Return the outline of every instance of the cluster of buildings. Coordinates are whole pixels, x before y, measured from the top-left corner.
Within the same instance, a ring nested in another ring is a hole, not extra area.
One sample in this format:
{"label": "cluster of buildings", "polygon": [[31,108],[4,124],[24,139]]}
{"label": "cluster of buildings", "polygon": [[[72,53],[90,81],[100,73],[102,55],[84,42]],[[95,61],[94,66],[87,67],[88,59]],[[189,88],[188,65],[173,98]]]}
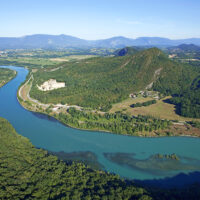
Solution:
{"label": "cluster of buildings", "polygon": [[157,100],[160,98],[159,95],[159,93],[154,91],[140,91],[137,93],[133,93],[129,94],[129,97],[132,98],[137,98],[139,95],[145,97],[151,97]]}

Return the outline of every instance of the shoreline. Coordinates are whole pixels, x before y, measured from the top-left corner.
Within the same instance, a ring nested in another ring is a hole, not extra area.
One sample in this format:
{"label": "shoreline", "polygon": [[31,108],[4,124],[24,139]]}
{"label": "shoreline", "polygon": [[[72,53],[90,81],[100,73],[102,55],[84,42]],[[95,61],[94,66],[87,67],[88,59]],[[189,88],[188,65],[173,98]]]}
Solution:
{"label": "shoreline", "polygon": [[70,128],[79,130],[84,131],[96,132],[103,133],[107,133],[117,135],[121,135],[131,137],[148,138],[156,138],[173,137],[187,137],[196,138],[200,138],[200,136],[186,135],[175,135],[169,136],[165,135],[161,136],[149,136],[135,135],[125,134],[112,132],[110,131],[94,129],[83,129],[75,127],[61,121],[57,118],[54,116],[48,114],[44,112],[40,112],[31,110],[23,106],[20,102],[17,96],[17,99],[20,105],[26,110],[28,110],[28,111],[33,113],[45,115],[45,116],[50,117],[57,121],[63,125]]}
{"label": "shoreline", "polygon": [[[70,125],[60,120],[56,117],[43,111],[38,111],[32,110],[28,108],[23,104],[21,103],[21,99],[24,103],[24,100],[19,93],[20,91],[21,93],[21,88],[23,87],[30,81],[31,77],[30,76],[28,80],[26,79],[22,85],[18,88],[17,95],[17,99],[20,105],[25,109],[31,112],[36,113],[42,114],[48,116],[46,117],[51,117],[56,120],[63,125],[67,127],[75,129],[84,131],[99,132],[108,133],[110,134],[121,135],[135,137],[151,138],[155,138],[172,137],[187,137],[196,138],[200,138],[200,136],[190,135],[184,134],[186,135],[172,135],[170,136],[166,135],[162,135],[148,136],[140,134],[141,135],[135,135],[120,133],[112,132],[107,130],[93,129],[88,129],[78,128],[72,125]],[[34,102],[36,103],[35,100]],[[36,101],[38,101],[37,99]],[[41,104],[43,104],[42,102]]]}
{"label": "shoreline", "polygon": [[[186,134],[179,134],[167,135],[166,133],[162,134],[163,133],[159,134],[155,132],[153,134],[155,135],[145,134],[150,132],[137,132],[139,133],[135,135],[124,133],[120,133],[109,131],[110,130],[92,129],[80,128],[64,122],[59,119],[52,114],[50,114],[44,111],[37,111],[33,109],[29,108],[26,108],[28,107],[21,102],[23,102],[27,101],[20,97],[19,92],[20,91],[21,93],[21,89],[27,84],[27,81],[31,79],[31,75],[32,73],[29,68],[28,70],[28,73],[25,80],[22,82],[18,88],[16,96],[18,103],[25,109],[31,112],[43,114],[45,115],[53,118],[63,125],[74,129],[86,131],[97,132],[111,133],[111,134],[128,136],[137,137],[151,138],[168,137],[184,137],[199,138],[200,136],[196,135]],[[7,68],[7,66],[2,66],[2,68]],[[20,67],[26,69],[28,68],[22,67]],[[15,76],[14,79],[17,75],[17,72]],[[47,103],[47,106],[50,106],[50,104],[48,105]],[[40,103],[44,105],[46,104]],[[36,101],[35,104],[37,105]],[[10,82],[12,80],[11,78]],[[37,102],[39,101],[37,100],[36,100]],[[16,66],[19,67],[21,66]],[[75,106],[70,106],[73,107]],[[143,134],[141,133],[145,133]]]}
{"label": "shoreline", "polygon": [[[18,72],[14,70],[12,70],[15,73],[13,77],[12,77],[6,82],[3,85],[0,86],[0,88],[4,86],[7,84],[11,81],[17,76]],[[1,69],[8,69],[8,68],[5,68],[0,66]],[[11,69],[10,69],[11,70]]]}

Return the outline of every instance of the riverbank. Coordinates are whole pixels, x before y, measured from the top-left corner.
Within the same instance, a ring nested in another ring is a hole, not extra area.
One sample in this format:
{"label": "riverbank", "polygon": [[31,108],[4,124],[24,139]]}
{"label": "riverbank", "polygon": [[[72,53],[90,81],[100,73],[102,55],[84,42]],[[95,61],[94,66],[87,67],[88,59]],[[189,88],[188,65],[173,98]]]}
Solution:
{"label": "riverbank", "polygon": [[[37,149],[32,145],[28,139],[18,134],[7,120],[0,118],[0,148],[1,152],[0,167],[2,173],[0,177],[0,199],[26,199],[28,197],[32,199],[38,198],[45,199],[59,199],[61,196],[68,199],[69,195],[71,199],[77,199],[77,194],[79,194],[79,199],[83,199],[87,196],[84,191],[86,190],[90,190],[89,197],[93,198],[94,197],[100,199],[105,195],[109,194],[111,190],[116,192],[112,194],[114,199],[119,197],[133,198],[137,197],[138,193],[142,196],[147,197],[147,191],[141,187],[136,186],[133,182],[126,183],[126,181],[119,178],[119,176],[111,174],[98,170],[94,170],[80,163],[76,163],[72,162],[67,164],[60,160],[55,156],[50,155],[47,151],[41,149]],[[101,187],[102,183],[105,187],[105,191],[100,190],[96,191],[96,187]],[[123,187],[123,191],[116,189]],[[135,190],[139,191],[135,194]],[[88,181],[93,184],[88,184]],[[79,189],[81,186],[82,190]]]}
{"label": "riverbank", "polygon": [[[128,135],[148,137],[173,136],[187,136],[200,137],[200,130],[188,124],[184,123],[180,125],[179,123],[172,123],[172,121],[162,120],[150,117],[149,121],[145,121],[147,116],[141,117],[143,118],[139,120],[138,124],[142,124],[141,120],[144,122],[143,125],[137,125],[137,120],[134,124],[129,122],[131,120],[127,121],[123,118],[129,118],[132,116],[126,115],[122,113],[118,114],[104,113],[85,109],[82,107],[74,105],[50,104],[44,104],[35,99],[31,98],[29,93],[31,89],[34,78],[33,73],[32,73],[27,81],[19,88],[17,96],[20,103],[24,108],[34,112],[42,113],[47,115],[53,117],[67,126],[81,130],[100,131]],[[68,111],[73,108],[78,111],[71,111],[72,113]],[[144,125],[149,122],[149,127]],[[108,115],[110,116],[106,118],[102,116]],[[117,118],[121,118],[121,121],[115,119]],[[152,122],[157,120],[156,124]],[[165,121],[165,125],[163,125],[163,121]],[[134,116],[133,118],[139,118]]]}
{"label": "riverbank", "polygon": [[[27,77],[28,72],[26,69],[15,67],[8,67],[18,72],[18,76],[0,90],[1,102],[0,106],[1,116],[9,120],[16,130],[19,133],[30,140],[32,144],[38,148],[46,149],[52,152],[59,152],[72,153],[70,156],[74,156],[78,159],[81,154],[81,160],[86,159],[93,155],[104,168],[107,172],[118,174],[122,177],[130,179],[148,180],[151,179],[159,179],[175,175],[184,171],[183,170],[172,173],[169,171],[164,170],[161,175],[158,175],[153,172],[144,171],[139,169],[131,168],[126,165],[121,165],[125,160],[129,159],[128,154],[133,155],[135,159],[145,160],[152,155],[160,153],[164,155],[174,153],[181,158],[187,157],[192,160],[199,159],[199,146],[200,142],[199,138],[185,137],[157,137],[153,138],[137,137],[126,137],[121,134],[111,134],[100,132],[83,131],[65,126],[61,123],[46,115],[30,112],[22,107],[17,100],[16,95],[20,85],[24,82],[25,84],[26,75],[28,80],[31,74]],[[114,159],[110,160],[104,155],[112,155],[109,153],[115,153],[116,157],[120,152],[120,160],[118,165]],[[106,119],[100,118],[95,121],[102,121],[106,122]],[[105,114],[107,117],[111,117],[112,115]],[[108,121],[112,122],[116,119],[111,119]],[[73,110],[70,109],[70,116]],[[120,117],[119,113],[116,117]],[[78,119],[77,118],[69,118],[71,119]],[[121,118],[116,121],[119,122]]]}
{"label": "riverbank", "polygon": [[[179,200],[183,197],[189,199],[194,195],[194,188],[196,192],[194,196],[200,197],[198,192],[199,184],[189,186],[193,183],[189,182],[190,185],[186,187],[182,186],[176,190],[165,187],[165,181],[169,181],[174,182],[174,178],[163,180],[158,180],[150,182],[146,181],[122,179],[117,175],[99,170],[95,170],[79,162],[66,162],[62,160],[42,149],[35,148],[28,139],[18,134],[12,126],[7,120],[0,118],[0,148],[1,152],[0,167],[2,174],[0,177],[0,186],[1,184],[0,195],[0,199],[26,199],[27,197],[32,198],[48,199],[50,197],[53,199],[59,199],[60,197],[74,199],[91,199],[96,198],[101,199],[105,196],[114,199],[122,198],[131,199],[160,199],[161,196],[164,196],[164,200],[168,199],[172,196]],[[61,155],[70,158],[80,156],[81,153],[69,153],[66,155]],[[94,155],[89,152],[85,152],[88,153],[82,155],[87,159]],[[180,182],[183,183],[183,178],[187,180],[188,178],[194,174],[189,174],[182,178]],[[199,176],[198,172],[195,173],[196,181]],[[90,191],[87,195],[84,191]],[[15,186],[13,189],[13,183]],[[12,193],[8,192],[12,190]],[[15,179],[12,178],[14,175]]]}
{"label": "riverbank", "polygon": [[[1,76],[0,87],[0,88],[7,84],[8,82],[12,80],[17,76],[17,72],[15,70],[11,70],[12,72],[12,74],[9,74],[5,76],[9,76],[4,78],[5,77],[1,77],[4,76],[5,75],[0,73]],[[9,70],[5,68],[4,68],[0,68],[0,69]]]}

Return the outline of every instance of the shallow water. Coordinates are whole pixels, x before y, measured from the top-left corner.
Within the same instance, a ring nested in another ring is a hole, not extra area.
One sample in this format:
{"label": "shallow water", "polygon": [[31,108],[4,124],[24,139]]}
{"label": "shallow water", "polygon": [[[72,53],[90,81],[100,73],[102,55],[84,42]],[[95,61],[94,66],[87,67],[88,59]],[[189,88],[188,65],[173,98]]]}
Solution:
{"label": "shallow water", "polygon": [[[18,67],[9,66],[8,68],[16,70],[18,72],[17,77],[0,89],[0,116],[9,120],[18,133],[30,139],[31,142],[37,147],[46,149],[53,152],[64,152],[68,153],[77,152],[69,155],[75,155],[78,160],[82,156],[88,159],[88,155],[91,155],[91,158],[95,158],[101,167],[110,172],[113,172],[123,177],[142,180],[147,179],[163,178],[173,176],[181,172],[187,173],[200,170],[200,138],[184,137],[145,138],[112,134],[108,133],[87,131],[70,128],[60,123],[54,119],[42,114],[33,113],[24,109],[18,102],[16,96],[17,90],[21,83],[25,80],[28,70]],[[170,164],[170,171],[166,166],[157,173],[157,167],[149,169],[144,167],[150,164],[149,158],[153,155],[158,153],[163,154],[169,154],[176,153],[181,159],[181,161],[191,166],[190,168],[185,168],[181,167],[177,169],[177,164],[173,171]],[[129,163],[131,158],[126,155],[134,155],[131,162],[143,162],[136,167]],[[116,155],[120,155],[117,161],[116,159]],[[107,155],[115,155],[115,158]],[[142,168],[139,167],[141,164]]]}

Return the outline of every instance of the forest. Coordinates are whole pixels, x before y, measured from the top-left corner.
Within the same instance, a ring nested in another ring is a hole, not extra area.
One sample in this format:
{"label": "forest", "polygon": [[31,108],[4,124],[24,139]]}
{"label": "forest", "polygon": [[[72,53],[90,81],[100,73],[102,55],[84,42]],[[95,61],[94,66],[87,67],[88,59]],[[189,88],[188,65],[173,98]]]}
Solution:
{"label": "forest", "polygon": [[125,180],[116,175],[97,170],[94,170],[84,164],[75,162],[67,163],[60,160],[55,156],[51,155],[45,150],[35,148],[28,139],[18,134],[7,120],[0,118],[0,199],[8,200],[13,199],[51,199],[80,200],[131,200],[148,200],[153,199],[158,200],[162,199],[163,200],[173,199],[180,200],[186,200],[190,199],[197,200],[200,198],[200,184],[195,184],[182,189],[166,189],[146,187],[139,186],[132,181]]}
{"label": "forest", "polygon": [[8,121],[0,117],[0,199],[58,199],[81,200],[85,199],[89,200],[98,199],[137,199],[144,200],[151,199],[149,194],[146,190],[136,186],[132,182],[128,183],[116,175],[105,173],[107,172],[93,170],[90,168],[80,163],[73,163],[67,164],[61,161],[56,157],[48,154],[48,152],[41,149],[37,149],[30,143],[28,139],[16,133],[14,129]]}
{"label": "forest", "polygon": [[69,108],[67,112],[68,113],[61,113],[58,115],[58,119],[62,122],[70,126],[83,129],[97,130],[106,131],[123,134],[133,135],[135,136],[142,135],[140,134],[145,135],[145,133],[153,132],[157,132],[158,136],[160,134],[159,131],[167,129],[171,124],[171,122],[167,120],[156,119],[156,118],[149,116],[139,116],[135,117],[124,114],[120,112],[114,113],[105,113],[104,115],[90,112],[77,110],[74,108]]}
{"label": "forest", "polygon": [[4,85],[16,76],[16,72],[12,70],[8,69],[0,68],[0,87],[2,87]]}
{"label": "forest", "polygon": [[176,105],[176,112],[181,115],[187,117],[196,118],[200,118],[200,76],[198,76],[193,82],[189,88],[181,93],[179,96],[176,96],[169,100],[170,102]]}

